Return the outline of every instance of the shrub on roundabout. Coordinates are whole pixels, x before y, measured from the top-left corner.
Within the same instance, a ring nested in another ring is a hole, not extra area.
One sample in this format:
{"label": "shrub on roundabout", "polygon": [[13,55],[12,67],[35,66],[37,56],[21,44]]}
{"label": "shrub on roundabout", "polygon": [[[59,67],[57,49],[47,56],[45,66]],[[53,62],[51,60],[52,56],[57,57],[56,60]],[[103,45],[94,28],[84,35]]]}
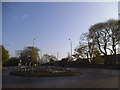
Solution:
{"label": "shrub on roundabout", "polygon": [[19,70],[21,69],[18,69],[14,71],[10,72],[10,75],[24,76],[35,77],[49,77],[64,76],[78,75],[81,74],[77,71],[67,68],[54,67],[50,68],[47,68],[43,67],[45,68],[31,67],[26,67],[26,68]]}

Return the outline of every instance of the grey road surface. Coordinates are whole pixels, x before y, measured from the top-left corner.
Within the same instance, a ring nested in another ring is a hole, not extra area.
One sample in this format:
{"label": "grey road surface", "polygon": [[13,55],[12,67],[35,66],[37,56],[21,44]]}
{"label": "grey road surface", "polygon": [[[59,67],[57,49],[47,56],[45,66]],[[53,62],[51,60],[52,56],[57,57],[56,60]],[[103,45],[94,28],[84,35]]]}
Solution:
{"label": "grey road surface", "polygon": [[2,76],[2,88],[118,88],[119,84],[120,76],[120,70],[107,69],[95,68],[71,68],[77,70],[81,73],[79,76],[71,76],[55,77],[29,77],[13,76],[9,75],[9,72],[14,70],[13,68],[9,68],[5,71],[3,71]]}

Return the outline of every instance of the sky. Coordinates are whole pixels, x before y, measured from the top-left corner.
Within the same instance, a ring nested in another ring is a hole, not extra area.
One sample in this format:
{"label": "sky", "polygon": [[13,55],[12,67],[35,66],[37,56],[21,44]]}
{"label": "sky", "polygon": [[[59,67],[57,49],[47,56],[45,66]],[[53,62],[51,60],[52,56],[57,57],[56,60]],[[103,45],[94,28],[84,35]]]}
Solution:
{"label": "sky", "polygon": [[9,52],[10,56],[16,56],[16,51],[18,50],[22,50],[27,46],[33,46],[33,39],[34,41],[34,46],[39,48],[41,52],[40,56],[41,55],[48,53],[48,54],[57,56],[57,51],[58,53],[58,58],[60,59],[67,56],[68,52],[70,52],[71,50],[69,38],[70,38],[72,42],[72,54],[79,43],[80,35],[83,33],[87,32],[90,26],[95,24],[95,23],[107,21],[109,19],[117,19],[118,17],[118,3],[116,2],[3,2],[2,5],[2,43]]}

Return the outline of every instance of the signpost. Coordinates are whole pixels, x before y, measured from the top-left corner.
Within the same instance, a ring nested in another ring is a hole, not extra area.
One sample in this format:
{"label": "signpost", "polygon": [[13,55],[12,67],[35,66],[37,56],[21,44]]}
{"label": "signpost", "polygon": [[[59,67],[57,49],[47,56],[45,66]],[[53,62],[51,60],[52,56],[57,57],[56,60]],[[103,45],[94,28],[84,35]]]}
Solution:
{"label": "signpost", "polygon": [[31,56],[28,56],[28,58],[29,66],[33,66],[31,65],[32,63],[31,64],[32,59]]}

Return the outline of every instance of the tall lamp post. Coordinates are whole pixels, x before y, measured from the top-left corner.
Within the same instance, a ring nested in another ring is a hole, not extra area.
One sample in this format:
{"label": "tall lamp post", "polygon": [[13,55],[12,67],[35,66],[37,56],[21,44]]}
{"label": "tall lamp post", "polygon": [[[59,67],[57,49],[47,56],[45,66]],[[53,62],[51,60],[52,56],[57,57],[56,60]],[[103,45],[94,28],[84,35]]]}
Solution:
{"label": "tall lamp post", "polygon": [[72,56],[72,42],[70,38],[69,39],[70,43],[71,53],[71,58]]}
{"label": "tall lamp post", "polygon": [[35,37],[33,40],[33,48],[34,46]]}
{"label": "tall lamp post", "polygon": [[58,51],[57,53],[57,61],[58,59]]}

